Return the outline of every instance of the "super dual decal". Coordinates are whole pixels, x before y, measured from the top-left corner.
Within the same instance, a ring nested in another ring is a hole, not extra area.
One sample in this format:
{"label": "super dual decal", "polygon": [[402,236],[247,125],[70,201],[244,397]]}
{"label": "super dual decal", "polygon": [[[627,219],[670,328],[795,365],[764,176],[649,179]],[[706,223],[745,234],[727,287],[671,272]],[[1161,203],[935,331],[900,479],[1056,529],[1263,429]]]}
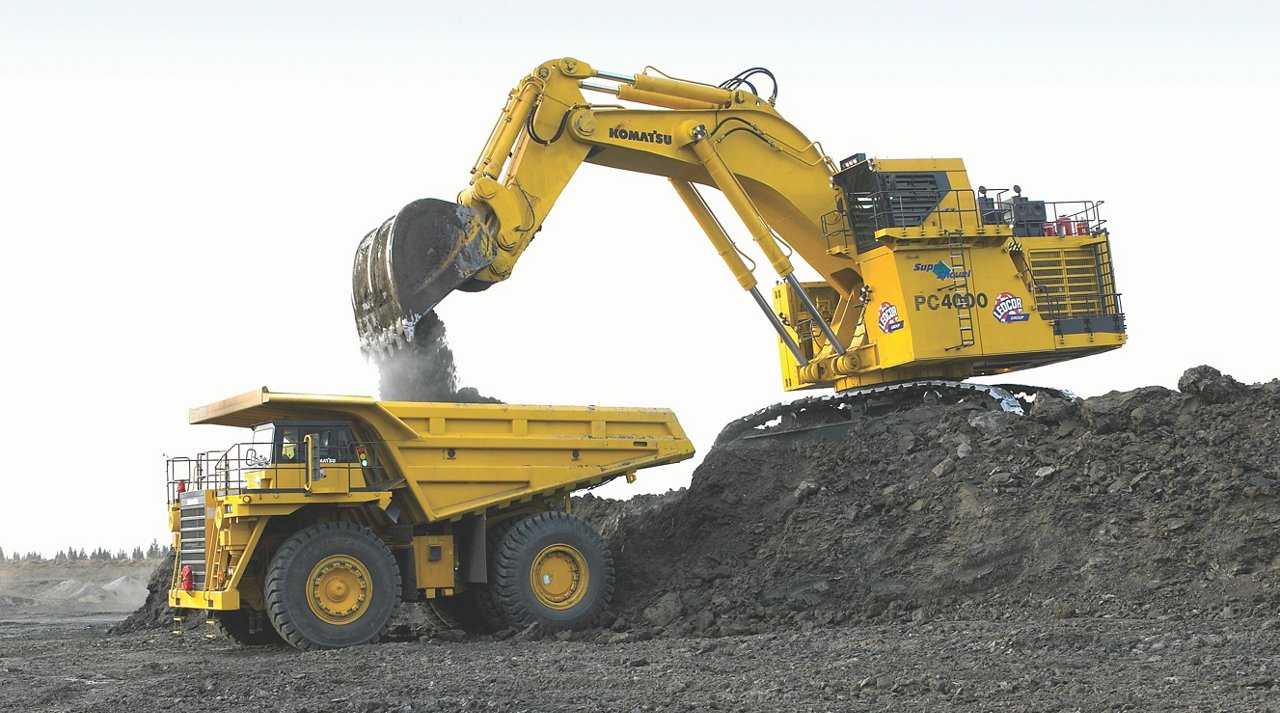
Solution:
{"label": "super dual decal", "polygon": [[[999,293],[993,300],[985,293],[948,293],[944,295],[935,294],[914,296],[914,309],[918,312],[924,310],[937,311],[941,309],[985,309],[991,305],[991,314],[998,322],[1006,324],[1027,321],[1031,315],[1025,312],[1022,298],[1010,292],[1005,291]],[[880,308],[883,315],[884,306]]]}

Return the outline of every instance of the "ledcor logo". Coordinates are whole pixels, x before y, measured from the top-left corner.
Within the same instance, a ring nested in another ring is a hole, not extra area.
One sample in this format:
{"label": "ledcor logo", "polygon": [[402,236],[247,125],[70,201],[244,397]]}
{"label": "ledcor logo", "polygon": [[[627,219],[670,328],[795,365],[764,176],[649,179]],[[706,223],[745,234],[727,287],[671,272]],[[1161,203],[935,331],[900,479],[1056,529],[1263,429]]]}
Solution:
{"label": "ledcor logo", "polygon": [[884,302],[879,306],[878,321],[880,329],[886,334],[892,333],[901,329],[906,325],[899,315],[898,308],[894,305],[888,302]]}
{"label": "ledcor logo", "polygon": [[999,322],[1004,323],[1022,322],[1029,319],[1029,315],[1023,312],[1023,302],[1021,298],[1009,292],[1001,292],[996,298],[992,313]]}

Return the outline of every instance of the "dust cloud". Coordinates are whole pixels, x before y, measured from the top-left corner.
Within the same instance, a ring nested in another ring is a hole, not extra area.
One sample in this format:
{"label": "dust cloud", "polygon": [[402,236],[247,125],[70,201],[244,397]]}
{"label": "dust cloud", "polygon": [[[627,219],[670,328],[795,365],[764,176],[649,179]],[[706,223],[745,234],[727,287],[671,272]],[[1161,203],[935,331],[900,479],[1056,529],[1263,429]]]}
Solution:
{"label": "dust cloud", "polygon": [[480,394],[474,387],[458,387],[454,354],[449,346],[444,322],[432,311],[425,315],[418,323],[414,340],[379,360],[379,399],[391,401],[414,401],[468,403],[503,403],[498,399]]}

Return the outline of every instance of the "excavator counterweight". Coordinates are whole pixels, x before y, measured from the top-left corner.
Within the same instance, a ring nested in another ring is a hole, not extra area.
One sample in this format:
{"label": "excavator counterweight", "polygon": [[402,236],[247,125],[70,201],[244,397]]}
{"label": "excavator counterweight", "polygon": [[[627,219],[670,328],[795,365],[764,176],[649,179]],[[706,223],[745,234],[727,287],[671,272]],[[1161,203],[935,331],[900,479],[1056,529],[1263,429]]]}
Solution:
{"label": "excavator counterweight", "polygon": [[495,252],[494,241],[476,211],[460,204],[434,199],[420,199],[409,204],[364,237],[357,250],[353,270],[353,306],[362,349],[367,353],[379,353],[413,339],[417,322],[448,294],[458,289],[482,289],[490,283],[467,285],[474,275],[492,263]]}

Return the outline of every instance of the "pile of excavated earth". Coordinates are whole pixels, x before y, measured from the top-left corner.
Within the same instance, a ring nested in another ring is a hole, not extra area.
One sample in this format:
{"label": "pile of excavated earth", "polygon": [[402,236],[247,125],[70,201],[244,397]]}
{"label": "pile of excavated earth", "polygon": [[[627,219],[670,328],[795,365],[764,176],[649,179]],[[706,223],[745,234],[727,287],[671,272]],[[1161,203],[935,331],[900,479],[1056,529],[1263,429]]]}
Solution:
{"label": "pile of excavated earth", "polygon": [[719,444],[708,453],[687,491],[619,503],[585,498],[577,511],[603,528],[611,543],[619,572],[616,629],[687,635],[737,634],[779,627],[821,627],[848,621],[1021,620],[1081,617],[1167,618],[1273,616],[1280,610],[1280,481],[1280,380],[1248,387],[1203,365],[1185,372],[1176,391],[1155,387],[1070,401],[1041,394],[1024,417],[992,410],[980,402],[916,408],[886,415],[853,417],[845,424],[777,435],[761,432]]}
{"label": "pile of excavated earth", "polygon": [[[847,622],[1022,621],[1080,618],[1225,619],[1274,616],[1280,609],[1280,555],[1274,546],[1280,525],[1280,380],[1247,387],[1207,366],[1186,371],[1176,392],[1156,386],[1075,401],[1040,394],[1025,416],[1006,414],[977,399],[956,404],[920,406],[880,415],[850,414],[848,421],[800,431],[752,430],[721,441],[706,454],[688,489],[619,502],[588,496],[575,499],[575,512],[597,525],[609,539],[618,569],[614,609],[602,628],[560,637],[618,642],[669,636],[703,637],[822,628]],[[163,565],[152,580],[152,599],[123,629],[169,624],[162,597],[169,572]],[[393,629],[402,636],[420,633],[413,617]],[[461,632],[436,632],[453,639]]]}

